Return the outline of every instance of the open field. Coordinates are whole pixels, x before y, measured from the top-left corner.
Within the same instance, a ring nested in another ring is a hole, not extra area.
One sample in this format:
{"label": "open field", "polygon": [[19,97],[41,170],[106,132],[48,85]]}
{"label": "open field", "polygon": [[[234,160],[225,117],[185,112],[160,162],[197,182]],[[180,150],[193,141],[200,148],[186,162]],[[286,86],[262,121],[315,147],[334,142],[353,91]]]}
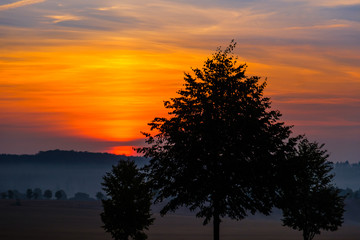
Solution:
{"label": "open field", "polygon": [[[99,215],[101,211],[101,206],[100,202],[56,201],[34,200],[36,201],[21,201],[21,206],[14,206],[15,200],[0,200],[0,239],[9,240],[46,240],[53,239],[80,240],[84,239],[89,240],[110,240],[111,236],[105,232],[100,226],[102,225]],[[280,222],[276,218],[272,217],[268,218],[255,216],[240,222],[233,221],[225,219],[221,226],[221,240],[228,240],[241,239],[248,240],[288,240],[297,239],[301,240],[301,234],[288,228],[282,227]],[[150,240],[163,240],[167,239],[178,240],[182,239],[193,240],[199,240],[212,239],[212,229],[210,225],[204,227],[201,220],[185,214],[173,214],[162,218],[155,214],[156,219],[148,234]],[[346,223],[338,232],[326,232],[319,236],[314,239],[333,240],[359,240],[360,232],[360,223]]]}

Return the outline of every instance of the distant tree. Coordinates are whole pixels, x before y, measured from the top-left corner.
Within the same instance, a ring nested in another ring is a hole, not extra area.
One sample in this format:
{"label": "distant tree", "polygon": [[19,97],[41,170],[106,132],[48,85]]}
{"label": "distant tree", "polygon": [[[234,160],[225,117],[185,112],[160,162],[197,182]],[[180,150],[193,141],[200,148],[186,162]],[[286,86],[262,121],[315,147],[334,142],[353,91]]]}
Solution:
{"label": "distant tree", "polygon": [[33,191],[33,198],[36,199],[41,199],[42,197],[42,190],[39,188],[35,188]]}
{"label": "distant tree", "polygon": [[348,188],[340,190],[340,195],[345,197],[346,198],[352,198],[354,195],[354,193],[352,189]]}
{"label": "distant tree", "polygon": [[356,199],[360,199],[360,190],[356,191],[354,193],[354,198]]}
{"label": "distant tree", "polygon": [[26,198],[28,199],[32,199],[33,197],[33,193],[32,189],[27,189],[26,194]]}
{"label": "distant tree", "polygon": [[6,199],[8,195],[7,192],[1,192],[0,196],[2,200],[3,199]]}
{"label": "distant tree", "polygon": [[316,234],[320,234],[320,229],[334,231],[343,224],[344,202],[344,196],[340,196],[340,190],[336,189],[332,184],[333,175],[330,174],[333,165],[327,161],[328,156],[327,151],[322,149],[324,145],[320,145],[315,142],[310,142],[306,139],[302,139],[299,143],[297,148],[294,153],[290,158],[293,171],[289,171],[292,168],[288,168],[286,173],[293,176],[288,178],[287,187],[283,188],[283,194],[280,202],[283,213],[283,225],[303,232],[303,240],[312,240]]}
{"label": "distant tree", "polygon": [[103,200],[105,196],[102,192],[97,192],[96,195],[96,199],[99,200]]}
{"label": "distant tree", "polygon": [[64,190],[59,190],[55,192],[55,198],[58,200],[66,200],[67,198],[67,196]]}
{"label": "distant tree", "polygon": [[90,195],[86,193],[80,192],[76,192],[78,193],[75,193],[73,198],[69,199],[72,200],[86,201],[93,200],[95,199],[90,198]]}
{"label": "distant tree", "polygon": [[23,194],[19,192],[19,191],[14,189],[13,191],[12,189],[13,194],[13,198],[16,199],[20,199],[18,200],[22,199],[25,199],[26,198],[26,194]]}
{"label": "distant tree", "polygon": [[9,199],[14,199],[14,191],[12,190],[8,190],[8,194],[7,194]]}
{"label": "distant tree", "polygon": [[130,236],[132,239],[139,240],[147,239],[147,235],[144,233],[144,229],[147,229],[152,224],[154,220],[151,216],[150,210],[152,197],[151,189],[145,178],[145,175],[140,172],[133,161],[119,161],[118,165],[112,167],[112,171],[107,173],[103,178],[102,188],[106,193],[108,198],[102,200],[104,212],[101,213],[101,218],[104,224],[103,228],[110,233],[115,240],[128,240]]}
{"label": "distant tree", "polygon": [[44,194],[44,198],[49,199],[53,198],[52,197],[52,191],[48,189],[49,190],[45,190]]}
{"label": "distant tree", "polygon": [[213,222],[214,239],[219,240],[219,235],[221,218],[227,216],[236,220],[240,220],[256,212],[267,214],[271,213],[276,186],[275,174],[285,154],[291,132],[290,127],[286,126],[279,120],[281,116],[279,111],[271,109],[271,103],[269,98],[263,95],[267,83],[256,76],[245,76],[246,64],[238,64],[237,59],[232,52],[236,45],[232,42],[224,51],[219,48],[212,57],[206,60],[202,69],[193,69],[193,74],[185,74],[185,81],[184,88],[178,91],[179,96],[163,103],[169,112],[169,117],[156,117],[149,124],[154,134],[144,133],[147,138],[148,147],[139,148],[138,152],[151,159],[148,168],[148,175],[157,193],[156,203],[169,199],[161,211],[162,216],[169,211],[174,211],[181,206],[185,206],[192,210],[198,211],[196,216],[204,218],[204,224]]}

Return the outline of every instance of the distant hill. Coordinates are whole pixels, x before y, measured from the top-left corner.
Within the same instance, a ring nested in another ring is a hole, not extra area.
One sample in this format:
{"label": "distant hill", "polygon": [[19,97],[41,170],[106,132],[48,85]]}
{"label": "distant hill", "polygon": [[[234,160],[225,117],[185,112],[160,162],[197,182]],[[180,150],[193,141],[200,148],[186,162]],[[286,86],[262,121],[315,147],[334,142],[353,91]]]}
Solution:
{"label": "distant hill", "polygon": [[34,155],[26,155],[4,154],[0,154],[0,165],[7,164],[53,164],[60,165],[67,164],[65,165],[72,164],[76,165],[81,164],[104,165],[115,164],[120,160],[129,159],[135,161],[137,164],[142,165],[146,162],[146,158],[140,157],[118,155],[107,153],[99,153],[75,151],[53,150],[47,151],[41,151]]}

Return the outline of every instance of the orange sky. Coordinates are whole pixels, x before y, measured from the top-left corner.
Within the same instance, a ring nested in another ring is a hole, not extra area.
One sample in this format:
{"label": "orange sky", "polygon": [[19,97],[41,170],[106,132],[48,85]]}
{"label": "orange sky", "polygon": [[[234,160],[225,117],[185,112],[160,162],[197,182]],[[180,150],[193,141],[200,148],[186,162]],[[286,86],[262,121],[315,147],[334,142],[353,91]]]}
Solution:
{"label": "orange sky", "polygon": [[0,4],[0,153],[34,153],[38,151],[57,148],[93,151],[109,151],[119,153],[133,154],[131,147],[144,144],[140,132],[148,129],[146,124],[155,117],[167,114],[161,102],[177,95],[176,91],[183,85],[183,72],[191,72],[191,67],[201,67],[204,60],[214,52],[218,46],[226,47],[232,38],[238,42],[236,51],[242,61],[248,64],[248,74],[268,77],[269,85],[265,93],[272,98],[274,107],[280,110],[286,123],[295,125],[294,132],[307,134],[311,139],[326,143],[334,161],[360,161],[360,98],[360,18],[357,13],[360,8],[360,1],[268,1],[223,1],[221,5],[215,1],[200,1],[195,4],[190,1],[105,1],[69,1],[30,0],[16,1],[7,0]]}

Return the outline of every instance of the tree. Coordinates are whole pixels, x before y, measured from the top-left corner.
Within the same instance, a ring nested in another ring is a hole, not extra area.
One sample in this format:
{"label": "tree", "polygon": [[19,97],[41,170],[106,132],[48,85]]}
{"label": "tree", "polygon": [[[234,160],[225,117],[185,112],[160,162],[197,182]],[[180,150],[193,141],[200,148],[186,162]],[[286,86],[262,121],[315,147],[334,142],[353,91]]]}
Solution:
{"label": "tree", "polygon": [[1,192],[0,197],[1,195],[1,199],[6,199],[8,196],[7,192]]}
{"label": "tree", "polygon": [[90,195],[86,193],[80,192],[76,192],[78,193],[75,193],[73,198],[70,198],[70,200],[86,201],[90,201],[95,199],[90,198]]}
{"label": "tree", "polygon": [[53,198],[52,197],[52,191],[48,189],[49,190],[45,190],[44,194],[44,198],[49,199]]}
{"label": "tree", "polygon": [[[333,175],[330,174],[333,165],[327,161],[328,156],[327,151],[322,149],[324,145],[320,145],[315,142],[309,142],[305,137],[299,143],[292,156],[290,156],[290,164],[292,164],[292,168],[288,168],[287,174],[289,174],[288,181],[282,191],[281,208],[283,211],[283,225],[303,232],[303,240],[312,240],[316,234],[320,234],[320,229],[335,231],[343,224],[344,202],[345,196],[340,196],[340,190],[335,188],[332,184]],[[293,169],[293,171],[288,170]]]}
{"label": "tree", "polygon": [[148,146],[136,150],[152,160],[147,168],[149,178],[157,194],[156,203],[169,199],[161,212],[162,216],[169,211],[174,211],[182,205],[197,211],[197,217],[205,218],[204,225],[213,220],[214,239],[219,240],[219,228],[222,217],[228,216],[233,219],[240,220],[246,217],[249,212],[253,215],[256,211],[266,214],[271,213],[276,187],[275,173],[288,147],[288,139],[291,133],[291,128],[279,121],[281,115],[279,111],[271,110],[271,103],[269,98],[263,96],[263,92],[266,86],[266,79],[260,83],[260,76],[245,76],[246,64],[237,64],[237,58],[232,53],[236,43],[232,42],[224,51],[220,47],[212,56],[206,60],[202,69],[193,69],[193,75],[186,73],[184,88],[177,92],[180,96],[164,102],[165,108],[169,109],[169,117],[157,117],[149,123],[152,133],[144,133]]}
{"label": "tree", "polygon": [[42,190],[39,188],[35,188],[33,192],[33,198],[36,199],[41,199],[42,197]]}
{"label": "tree", "polygon": [[8,198],[10,199],[14,199],[14,191],[12,190],[8,190]]}
{"label": "tree", "polygon": [[147,238],[147,235],[142,231],[152,224],[154,220],[151,216],[150,210],[152,198],[151,188],[145,179],[145,175],[139,171],[133,161],[119,161],[118,165],[112,167],[112,171],[107,173],[103,178],[104,182],[102,183],[103,189],[106,193],[108,198],[102,200],[104,211],[101,215],[101,218],[104,224],[103,228],[110,233],[115,240],[126,240],[130,237],[137,240],[142,240]]}
{"label": "tree", "polygon": [[26,198],[28,199],[32,199],[33,197],[33,193],[32,189],[27,189],[26,194]]}
{"label": "tree", "polygon": [[96,195],[96,199],[99,200],[105,199],[103,198],[105,197],[104,194],[102,192],[97,192]]}
{"label": "tree", "polygon": [[64,190],[59,190],[55,192],[55,198],[58,200],[66,200],[67,198],[67,196]]}

